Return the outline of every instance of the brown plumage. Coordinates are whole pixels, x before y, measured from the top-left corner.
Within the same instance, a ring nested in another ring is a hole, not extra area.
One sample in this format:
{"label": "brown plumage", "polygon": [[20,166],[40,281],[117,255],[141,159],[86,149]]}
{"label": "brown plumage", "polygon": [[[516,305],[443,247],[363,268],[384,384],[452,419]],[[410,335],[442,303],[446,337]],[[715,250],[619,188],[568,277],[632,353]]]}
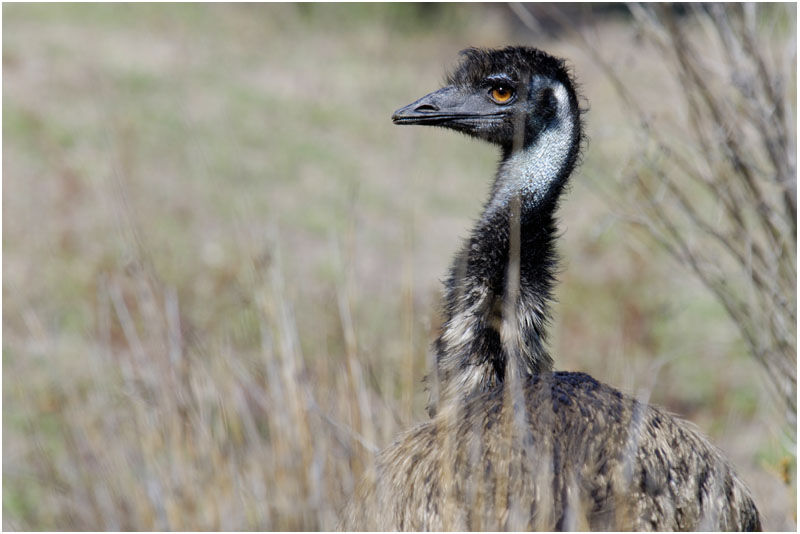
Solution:
{"label": "brown plumage", "polygon": [[748,491],[721,454],[690,424],[628,397],[582,373],[547,373],[535,376],[522,387],[516,403],[508,388],[493,390],[473,398],[463,406],[440,412],[434,419],[407,432],[378,455],[375,470],[362,481],[344,515],[341,527],[345,530],[640,530],[655,531],[684,530],[760,530],[759,515]]}
{"label": "brown plumage", "polygon": [[446,285],[445,320],[435,346],[433,419],[407,432],[377,456],[374,470],[363,480],[343,515],[341,528],[349,530],[759,530],[759,514],[748,491],[723,457],[693,426],[658,409],[632,399],[582,373],[552,372],[552,359],[545,349],[547,314],[556,261],[553,246],[556,233],[554,211],[579,154],[582,126],[573,82],[562,61],[535,49],[512,47],[496,51],[470,50],[446,86],[397,111],[393,118],[396,123],[436,125],[454,129],[501,146],[502,160],[484,212],[458,256]]}

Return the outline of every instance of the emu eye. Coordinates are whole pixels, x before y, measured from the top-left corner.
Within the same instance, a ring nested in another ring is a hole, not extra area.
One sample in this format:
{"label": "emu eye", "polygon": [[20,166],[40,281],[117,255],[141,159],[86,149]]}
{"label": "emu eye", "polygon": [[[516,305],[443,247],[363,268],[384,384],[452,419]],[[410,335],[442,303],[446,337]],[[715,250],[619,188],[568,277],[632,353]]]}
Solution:
{"label": "emu eye", "polygon": [[497,86],[491,90],[490,95],[492,99],[497,103],[506,103],[511,99],[513,95],[513,91],[507,87],[501,86]]}

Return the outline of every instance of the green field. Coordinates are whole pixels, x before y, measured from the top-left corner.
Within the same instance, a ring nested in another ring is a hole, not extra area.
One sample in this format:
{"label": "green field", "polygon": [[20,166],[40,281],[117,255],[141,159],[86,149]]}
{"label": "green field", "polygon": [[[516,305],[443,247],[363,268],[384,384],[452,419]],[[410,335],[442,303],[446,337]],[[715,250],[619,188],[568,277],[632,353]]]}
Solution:
{"label": "green field", "polygon": [[[437,88],[465,46],[533,45],[570,59],[585,99],[589,144],[560,211],[562,264],[550,344],[558,369],[581,370],[630,394],[640,395],[696,423],[728,456],[752,490],[766,530],[796,529],[795,455],[767,381],[725,310],[694,276],[622,217],[608,195],[625,188],[620,179],[635,157],[638,139],[607,77],[570,35],[536,36],[520,25],[505,5],[341,5],[5,4],[3,13],[3,530],[236,530],[331,529],[374,449],[389,444],[396,433],[425,418],[427,351],[439,323],[440,280],[481,207],[498,158],[492,147],[440,129],[398,128],[389,121],[392,111]],[[673,113],[678,101],[654,51],[641,46],[625,15],[612,9],[592,21],[594,44],[644,97],[654,117]]]}

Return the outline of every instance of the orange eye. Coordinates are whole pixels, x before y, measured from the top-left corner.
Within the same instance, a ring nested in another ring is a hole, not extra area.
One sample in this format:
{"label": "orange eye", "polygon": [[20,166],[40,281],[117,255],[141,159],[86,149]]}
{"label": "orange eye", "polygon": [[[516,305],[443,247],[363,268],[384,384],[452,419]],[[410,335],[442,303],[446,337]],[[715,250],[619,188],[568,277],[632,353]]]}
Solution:
{"label": "orange eye", "polygon": [[491,93],[491,98],[497,103],[503,103],[508,102],[511,98],[513,94],[511,90],[501,86],[496,88],[492,89]]}

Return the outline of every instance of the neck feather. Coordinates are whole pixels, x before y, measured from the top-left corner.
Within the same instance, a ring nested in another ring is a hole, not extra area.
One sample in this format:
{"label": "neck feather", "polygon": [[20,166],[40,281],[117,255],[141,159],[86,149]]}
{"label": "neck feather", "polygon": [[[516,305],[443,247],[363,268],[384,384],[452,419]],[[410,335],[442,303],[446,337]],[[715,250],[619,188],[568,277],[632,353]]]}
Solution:
{"label": "neck feather", "polygon": [[516,149],[510,149],[501,161],[491,195],[483,213],[462,250],[457,255],[446,285],[444,322],[436,342],[437,374],[433,379],[438,381],[438,399],[431,399],[430,412],[436,412],[436,406],[467,397],[503,382],[508,362],[513,362],[523,377],[552,369],[552,360],[545,347],[545,333],[556,264],[554,211],[561,191],[574,166],[580,140],[580,123],[574,97],[559,82],[550,82],[557,108],[551,120]]}

